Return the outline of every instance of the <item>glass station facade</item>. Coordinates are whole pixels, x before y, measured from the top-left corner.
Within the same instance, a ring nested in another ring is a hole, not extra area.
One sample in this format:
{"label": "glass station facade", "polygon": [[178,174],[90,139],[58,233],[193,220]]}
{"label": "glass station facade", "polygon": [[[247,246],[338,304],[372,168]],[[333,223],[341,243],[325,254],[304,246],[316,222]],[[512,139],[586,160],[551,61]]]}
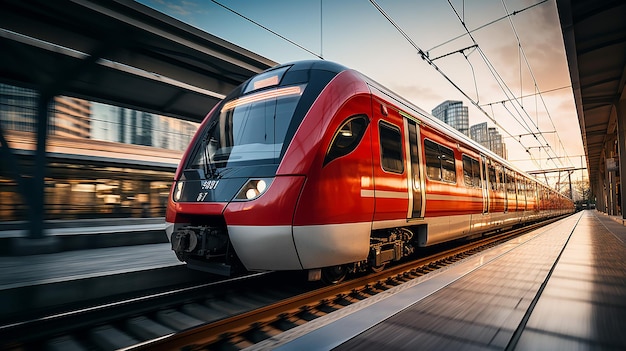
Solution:
{"label": "glass station facade", "polygon": [[[169,190],[178,161],[199,125],[195,123],[133,110],[62,96],[55,98],[49,110],[48,163],[46,170],[45,195],[46,219],[157,217],[164,216]],[[34,168],[34,159],[37,104],[37,94],[32,90],[0,84],[0,127],[18,162],[19,172],[27,181]],[[0,222],[28,219],[28,209],[18,189],[9,161],[2,158],[0,162]]]}

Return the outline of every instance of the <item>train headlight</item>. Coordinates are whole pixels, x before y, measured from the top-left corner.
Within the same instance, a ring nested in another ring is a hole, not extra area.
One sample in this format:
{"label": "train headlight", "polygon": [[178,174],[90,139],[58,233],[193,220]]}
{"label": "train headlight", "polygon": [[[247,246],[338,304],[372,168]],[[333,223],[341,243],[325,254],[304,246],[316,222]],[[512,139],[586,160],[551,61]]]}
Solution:
{"label": "train headlight", "polygon": [[243,200],[243,201],[256,199],[264,193],[271,183],[273,179],[265,178],[263,179],[249,179],[240,190],[236,196],[234,200]]}
{"label": "train headlight", "polygon": [[184,187],[184,182],[182,181],[178,181],[176,184],[173,195],[173,200],[176,202],[180,200],[182,196],[182,192]]}

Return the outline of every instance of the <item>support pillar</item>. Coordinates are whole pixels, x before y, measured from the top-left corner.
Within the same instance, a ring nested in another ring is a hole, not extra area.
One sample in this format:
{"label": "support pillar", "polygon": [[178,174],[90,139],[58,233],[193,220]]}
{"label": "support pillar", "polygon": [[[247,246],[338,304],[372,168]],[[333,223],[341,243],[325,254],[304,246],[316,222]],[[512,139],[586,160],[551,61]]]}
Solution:
{"label": "support pillar", "polygon": [[622,210],[622,218],[626,220],[626,197],[623,193],[624,190],[623,175],[626,175],[626,99],[622,99],[616,104],[618,137],[618,153],[620,176],[620,185],[622,189],[620,189],[620,198],[616,199],[620,202],[620,206]]}
{"label": "support pillar", "polygon": [[53,96],[44,92],[40,91],[38,103],[37,126],[37,142],[34,160],[34,172],[32,178],[27,180],[25,193],[28,200],[29,209],[28,234],[27,238],[15,238],[12,242],[12,253],[18,255],[50,253],[58,251],[58,238],[44,235],[45,203],[45,177],[47,165],[46,146],[48,131],[49,117],[48,112]]}
{"label": "support pillar", "polygon": [[30,188],[31,192],[32,203],[29,236],[30,239],[38,239],[43,238],[45,210],[44,208],[45,200],[45,177],[47,164],[46,149],[46,144],[47,140],[49,119],[48,112],[48,108],[50,104],[51,97],[44,93],[40,92],[38,103],[37,141],[35,157],[35,163],[34,172]]}

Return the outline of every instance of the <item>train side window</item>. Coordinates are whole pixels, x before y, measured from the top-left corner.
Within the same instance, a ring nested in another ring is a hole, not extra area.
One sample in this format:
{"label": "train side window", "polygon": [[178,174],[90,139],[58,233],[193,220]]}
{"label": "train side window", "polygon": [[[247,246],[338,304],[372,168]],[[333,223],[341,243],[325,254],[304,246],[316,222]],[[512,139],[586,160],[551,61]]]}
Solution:
{"label": "train side window", "polygon": [[472,178],[473,180],[472,173],[472,165],[471,160],[468,156],[464,155],[462,156],[463,168],[463,173],[465,185],[470,186],[472,186]]}
{"label": "train side window", "polygon": [[509,194],[515,195],[516,193],[516,188],[515,179],[512,174],[509,174],[508,185],[509,183],[509,188],[508,190]]}
{"label": "train side window", "polygon": [[324,159],[324,166],[333,160],[346,155],[353,151],[357,147],[361,140],[369,123],[369,120],[366,115],[357,115],[350,117],[345,121],[344,121],[337,131],[336,131],[328,150]]}
{"label": "train side window", "polygon": [[426,162],[426,172],[429,179],[434,180],[441,180],[441,166],[439,156],[439,148],[437,144],[429,140],[424,140],[424,146]]}
{"label": "train side window", "polygon": [[500,170],[500,177],[501,181],[500,186],[500,191],[505,192],[507,192],[507,178],[506,172],[504,167],[501,167]]}
{"label": "train side window", "polygon": [[453,150],[446,147],[440,145],[441,154],[442,172],[442,180],[447,182],[456,183],[456,173],[454,153]]}
{"label": "train side window", "polygon": [[480,168],[478,160],[469,157],[465,155],[462,156],[464,181],[466,186],[477,187],[481,187],[480,174]]}
{"label": "train side window", "polygon": [[533,189],[532,185],[533,185],[531,181],[527,179],[526,182],[526,194],[527,198],[529,198],[534,197],[533,193]]}
{"label": "train side window", "polygon": [[506,173],[506,177],[507,191],[508,193],[513,195],[516,194],[516,188],[515,179],[512,172],[507,170]]}
{"label": "train side window", "polygon": [[379,128],[381,155],[381,167],[386,171],[402,174],[404,170],[402,151],[402,140],[399,128],[385,123],[380,123]]}
{"label": "train side window", "polygon": [[424,145],[426,160],[426,172],[429,179],[449,182],[454,183],[456,182],[456,173],[454,153],[453,150],[426,139],[424,141]]}
{"label": "train side window", "polygon": [[494,165],[491,161],[489,161],[488,170],[488,181],[490,185],[491,189],[491,190],[496,191],[498,186],[497,182],[496,169]]}
{"label": "train side window", "polygon": [[473,185],[477,187],[481,187],[480,166],[480,164],[478,160],[472,159],[473,183]]}

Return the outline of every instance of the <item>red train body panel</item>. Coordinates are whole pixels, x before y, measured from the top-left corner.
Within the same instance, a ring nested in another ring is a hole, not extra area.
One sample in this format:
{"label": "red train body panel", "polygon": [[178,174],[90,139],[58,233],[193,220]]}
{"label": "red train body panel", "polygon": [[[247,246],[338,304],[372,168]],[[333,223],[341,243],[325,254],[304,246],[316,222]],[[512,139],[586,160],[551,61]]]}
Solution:
{"label": "red train body panel", "polygon": [[178,257],[191,267],[231,275],[237,267],[252,271],[308,269],[312,280],[321,277],[330,282],[340,280],[347,272],[380,267],[411,254],[415,247],[476,235],[572,212],[573,204],[503,160],[356,71],[326,61],[305,61],[278,66],[252,78],[234,91],[208,114],[194,137],[177,170],[167,210],[168,236]]}

